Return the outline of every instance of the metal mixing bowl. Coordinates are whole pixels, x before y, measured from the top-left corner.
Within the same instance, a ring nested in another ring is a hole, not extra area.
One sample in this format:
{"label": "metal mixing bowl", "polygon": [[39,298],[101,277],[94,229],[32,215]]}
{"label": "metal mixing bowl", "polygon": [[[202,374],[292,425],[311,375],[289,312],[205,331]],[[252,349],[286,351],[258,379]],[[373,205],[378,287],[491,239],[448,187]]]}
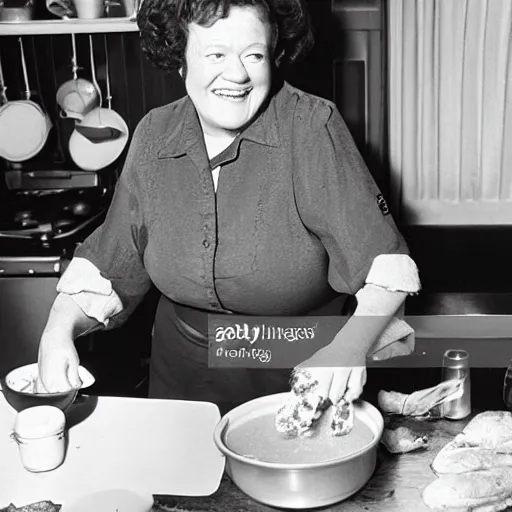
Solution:
{"label": "metal mixing bowl", "polygon": [[288,397],[289,393],[280,393],[259,398],[246,403],[230,411],[220,420],[214,432],[214,440],[218,448],[226,456],[226,472],[241,490],[255,500],[270,506],[292,509],[309,509],[335,504],[356,493],[368,482],[376,467],[377,450],[384,426],[382,415],[375,407],[364,401],[359,401],[354,404],[356,417],[363,421],[374,434],[372,442],[359,451],[344,457],[323,462],[304,464],[283,464],[256,460],[234,452],[225,444],[225,437],[230,428],[249,416],[264,414],[275,413]]}

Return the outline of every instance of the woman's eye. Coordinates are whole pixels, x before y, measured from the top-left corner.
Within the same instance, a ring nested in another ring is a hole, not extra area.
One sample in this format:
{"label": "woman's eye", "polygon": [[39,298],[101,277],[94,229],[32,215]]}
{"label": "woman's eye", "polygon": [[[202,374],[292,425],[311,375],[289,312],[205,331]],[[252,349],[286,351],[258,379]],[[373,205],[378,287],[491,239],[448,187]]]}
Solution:
{"label": "woman's eye", "polygon": [[265,56],[263,54],[259,53],[254,53],[246,56],[246,59],[250,62],[259,62],[264,59]]}
{"label": "woman's eye", "polygon": [[216,61],[220,60],[225,56],[221,53],[214,53],[207,55],[207,58],[211,61]]}

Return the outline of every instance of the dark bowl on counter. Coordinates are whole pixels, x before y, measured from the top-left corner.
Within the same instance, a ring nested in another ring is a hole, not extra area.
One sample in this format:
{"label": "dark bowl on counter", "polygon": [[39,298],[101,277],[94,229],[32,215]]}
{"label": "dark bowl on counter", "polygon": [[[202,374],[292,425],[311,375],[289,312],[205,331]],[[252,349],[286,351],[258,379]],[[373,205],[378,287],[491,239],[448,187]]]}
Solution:
{"label": "dark bowl on counter", "polygon": [[[33,389],[38,373],[38,367],[37,362],[14,369],[0,379],[0,388],[7,402],[18,412],[31,407],[43,405],[48,405],[56,407],[64,411],[74,402],[80,389],[73,389],[68,391],[55,393],[35,393]],[[91,386],[94,382],[94,378],[84,367],[80,366],[79,371],[80,377],[83,383],[81,389]]]}

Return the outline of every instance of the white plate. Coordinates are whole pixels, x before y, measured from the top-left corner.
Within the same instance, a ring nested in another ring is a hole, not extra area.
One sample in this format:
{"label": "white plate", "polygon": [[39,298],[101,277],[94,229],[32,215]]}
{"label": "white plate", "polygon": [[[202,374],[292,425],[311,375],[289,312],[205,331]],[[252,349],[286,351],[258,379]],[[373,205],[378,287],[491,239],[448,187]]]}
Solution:
{"label": "white plate", "polygon": [[143,496],[156,495],[209,496],[218,489],[224,469],[225,458],[216,447],[213,438],[214,429],[220,419],[219,409],[213,403],[117,397],[89,397],[82,403],[73,405],[66,413],[69,430],[69,443],[65,463],[49,473],[31,473],[25,470],[21,463],[17,444],[10,437],[16,414],[0,394],[0,509],[12,502],[18,507],[45,499],[66,506],[91,493],[116,489],[128,489]]}

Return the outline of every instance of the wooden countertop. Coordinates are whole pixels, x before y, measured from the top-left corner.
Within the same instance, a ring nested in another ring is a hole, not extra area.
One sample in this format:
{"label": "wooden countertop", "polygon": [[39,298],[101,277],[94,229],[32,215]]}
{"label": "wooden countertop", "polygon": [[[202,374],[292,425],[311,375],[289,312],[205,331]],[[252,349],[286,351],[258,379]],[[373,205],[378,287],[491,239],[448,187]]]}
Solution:
{"label": "wooden countertop", "polygon": [[[429,436],[430,444],[429,449],[398,455],[392,455],[380,444],[376,471],[365,487],[354,496],[338,504],[316,510],[335,512],[408,512],[426,512],[431,510],[423,503],[421,494],[424,488],[436,478],[430,467],[432,461],[441,448],[464,428],[475,412],[471,417],[458,421],[443,420],[431,421],[421,421],[408,418],[395,419],[389,426],[393,428],[401,425],[409,427],[413,430]],[[266,512],[279,510],[256,502],[240,491],[226,475],[219,489],[213,496],[201,498],[175,497],[156,497],[154,512]]]}

